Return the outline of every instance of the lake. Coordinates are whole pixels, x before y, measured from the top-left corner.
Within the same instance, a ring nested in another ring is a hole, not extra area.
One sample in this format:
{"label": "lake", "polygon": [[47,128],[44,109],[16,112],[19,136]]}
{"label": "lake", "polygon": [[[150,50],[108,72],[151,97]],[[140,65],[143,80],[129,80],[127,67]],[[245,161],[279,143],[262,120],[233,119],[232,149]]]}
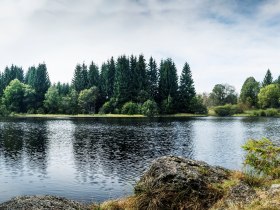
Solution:
{"label": "lake", "polygon": [[51,119],[18,119],[14,118],[0,119],[0,203],[18,195],[40,195],[47,194],[60,196],[84,202],[100,202],[108,199],[122,197],[133,193],[133,186],[153,159],[165,155],[177,155],[204,161],[210,164],[217,165],[233,169],[241,169],[244,154],[240,146],[248,139],[252,138],[259,139],[263,137],[267,137],[276,142],[280,143],[280,118],[253,118],[231,117],[227,118],[205,117],[195,118],[166,118],[162,119],[134,118],[119,118]]}

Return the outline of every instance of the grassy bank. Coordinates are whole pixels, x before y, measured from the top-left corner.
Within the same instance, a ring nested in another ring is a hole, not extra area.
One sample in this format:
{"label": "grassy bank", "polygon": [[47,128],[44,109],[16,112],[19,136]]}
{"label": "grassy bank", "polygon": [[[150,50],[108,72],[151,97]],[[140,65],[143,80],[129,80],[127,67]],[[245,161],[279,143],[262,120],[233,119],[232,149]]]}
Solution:
{"label": "grassy bank", "polygon": [[[75,115],[55,114],[12,114],[14,115],[10,115],[10,117],[23,118],[147,118],[146,116],[138,114],[137,115],[133,115],[115,114],[81,114]],[[175,118],[194,117],[205,117],[208,115],[203,115],[184,113],[177,113],[179,114],[161,115],[156,116],[153,118]]]}

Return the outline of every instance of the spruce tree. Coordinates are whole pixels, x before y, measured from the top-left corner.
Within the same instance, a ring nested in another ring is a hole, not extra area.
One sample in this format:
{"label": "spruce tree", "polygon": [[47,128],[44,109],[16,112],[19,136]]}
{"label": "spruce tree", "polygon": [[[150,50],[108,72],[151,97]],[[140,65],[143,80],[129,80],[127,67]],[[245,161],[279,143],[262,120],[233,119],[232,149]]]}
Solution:
{"label": "spruce tree", "polygon": [[115,81],[115,74],[116,70],[114,58],[112,56],[110,60],[110,61],[107,62],[108,66],[107,81],[107,90],[108,98],[109,98],[113,97],[114,93]]}
{"label": "spruce tree", "polygon": [[46,64],[42,63],[44,64],[39,64],[35,72],[34,85],[35,92],[36,96],[37,108],[42,107],[44,99],[45,99],[45,95],[51,85],[51,84],[47,70]]}
{"label": "spruce tree", "polygon": [[158,91],[158,71],[156,61],[151,57],[149,60],[149,62],[147,72],[147,89],[149,93],[151,99],[156,100],[156,98]]}
{"label": "spruce tree", "polygon": [[89,87],[93,87],[94,86],[98,87],[99,83],[99,73],[98,66],[94,63],[92,61],[89,67],[88,76]]}
{"label": "spruce tree", "polygon": [[194,83],[192,78],[192,74],[188,63],[186,62],[184,65],[180,78],[179,95],[179,107],[178,107],[180,112],[190,112],[191,110],[191,102],[193,98],[194,98],[196,94],[194,86]]}
{"label": "spruce tree", "polygon": [[161,61],[159,75],[159,100],[161,104],[162,102],[162,106],[168,106],[168,108],[166,107],[161,107],[162,109],[160,110],[168,110],[169,113],[174,112],[176,108],[178,96],[178,79],[176,67],[172,59],[168,58],[168,59]]}
{"label": "spruce tree", "polygon": [[137,57],[133,55],[130,56],[129,65],[129,72],[128,76],[129,84],[128,82],[129,87],[128,90],[128,94],[127,92],[129,99],[130,97],[132,101],[136,102],[138,93],[139,91],[139,75],[136,68],[137,68]]}
{"label": "spruce tree", "polygon": [[74,74],[72,81],[72,84],[74,88],[78,93],[83,90],[87,88],[88,84],[87,79],[87,69],[84,63],[82,66],[79,64],[77,64],[75,69]]}
{"label": "spruce tree", "polygon": [[263,82],[262,83],[262,87],[264,87],[273,83],[273,78],[271,73],[269,69],[268,69],[264,78]]}
{"label": "spruce tree", "polygon": [[122,105],[126,102],[130,101],[131,99],[129,94],[129,77],[130,74],[129,69],[129,60],[125,55],[121,56],[117,59],[116,71],[115,84],[114,97],[116,98],[118,105]]}

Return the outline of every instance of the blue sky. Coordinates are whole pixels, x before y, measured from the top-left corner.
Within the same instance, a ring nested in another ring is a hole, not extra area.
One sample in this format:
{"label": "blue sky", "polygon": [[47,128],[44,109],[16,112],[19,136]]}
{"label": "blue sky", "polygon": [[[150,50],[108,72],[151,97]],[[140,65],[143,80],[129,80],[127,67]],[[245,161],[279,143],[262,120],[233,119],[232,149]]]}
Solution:
{"label": "blue sky", "polygon": [[112,56],[136,54],[137,55],[143,53],[147,60],[151,55],[159,61],[163,58],[171,57],[177,65],[179,75],[184,62],[188,62],[191,68],[197,92],[210,92],[215,84],[226,83],[233,85],[239,91],[246,77],[253,76],[258,80],[262,80],[268,67],[276,79],[280,73],[280,0],[124,0],[0,0],[0,71],[4,69],[6,65],[16,64],[21,66],[25,69],[40,62],[46,63],[52,81],[70,82],[76,64],[83,62],[89,64],[92,60],[100,66],[105,61]]}

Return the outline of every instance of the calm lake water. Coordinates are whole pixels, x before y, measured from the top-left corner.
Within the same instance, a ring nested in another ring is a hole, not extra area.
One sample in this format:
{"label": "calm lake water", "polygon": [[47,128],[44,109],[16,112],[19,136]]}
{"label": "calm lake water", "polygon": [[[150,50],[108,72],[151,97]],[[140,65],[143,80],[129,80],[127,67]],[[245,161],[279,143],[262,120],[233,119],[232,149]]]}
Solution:
{"label": "calm lake water", "polygon": [[274,118],[220,118],[209,117],[205,118],[169,119],[110,119],[106,118],[96,119],[0,119],[0,203],[15,196],[22,195],[48,194],[61,196],[84,202],[101,201],[111,198],[116,198],[131,194],[135,183],[153,159],[165,155],[178,155],[204,161],[210,164],[218,165],[233,169],[242,169],[243,150],[239,147],[248,139],[267,137],[276,142],[280,143],[280,119]]}

